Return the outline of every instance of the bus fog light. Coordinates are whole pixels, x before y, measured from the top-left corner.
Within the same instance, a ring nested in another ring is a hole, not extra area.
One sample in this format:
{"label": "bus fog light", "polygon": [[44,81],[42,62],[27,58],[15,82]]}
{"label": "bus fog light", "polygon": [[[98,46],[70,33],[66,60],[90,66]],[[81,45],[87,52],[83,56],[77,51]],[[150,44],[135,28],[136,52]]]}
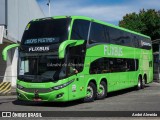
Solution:
{"label": "bus fog light", "polygon": [[65,93],[61,93],[57,95],[56,98],[59,98],[63,96],[64,94]]}
{"label": "bus fog light", "polygon": [[21,97],[21,94],[19,93],[17,93],[18,97]]}

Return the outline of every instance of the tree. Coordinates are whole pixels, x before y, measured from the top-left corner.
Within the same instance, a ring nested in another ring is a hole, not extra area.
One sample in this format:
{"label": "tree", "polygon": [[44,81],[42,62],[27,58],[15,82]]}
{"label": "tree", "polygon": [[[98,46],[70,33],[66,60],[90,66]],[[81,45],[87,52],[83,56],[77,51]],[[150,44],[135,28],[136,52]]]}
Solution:
{"label": "tree", "polygon": [[153,39],[151,40],[160,39],[160,11],[156,11],[155,9],[150,9],[146,10],[142,9],[139,13],[135,13],[135,12],[127,14],[123,17],[123,20],[119,21],[119,26],[122,27],[138,32],[149,36]]}

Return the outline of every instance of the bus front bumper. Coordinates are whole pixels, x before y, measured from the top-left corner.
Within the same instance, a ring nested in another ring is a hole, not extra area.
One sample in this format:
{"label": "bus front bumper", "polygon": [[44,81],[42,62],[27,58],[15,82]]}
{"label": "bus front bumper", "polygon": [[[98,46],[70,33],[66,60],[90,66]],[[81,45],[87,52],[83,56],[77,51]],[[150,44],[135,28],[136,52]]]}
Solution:
{"label": "bus front bumper", "polygon": [[63,88],[59,90],[52,91],[47,93],[32,93],[26,92],[17,88],[16,90],[17,92],[17,97],[19,100],[30,101],[44,101],[53,102],[51,101],[56,102],[61,102],[68,101],[68,88],[66,87],[64,88]]}

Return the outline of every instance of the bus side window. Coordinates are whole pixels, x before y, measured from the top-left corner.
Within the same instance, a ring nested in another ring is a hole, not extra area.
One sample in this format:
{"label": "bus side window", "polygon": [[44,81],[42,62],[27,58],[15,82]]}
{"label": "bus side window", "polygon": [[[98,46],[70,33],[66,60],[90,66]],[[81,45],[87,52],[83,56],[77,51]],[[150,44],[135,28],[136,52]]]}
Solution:
{"label": "bus side window", "polygon": [[98,43],[107,43],[107,41],[105,33],[105,26],[101,25],[102,24],[95,23],[93,22],[91,26],[90,35],[89,40],[89,44]]}
{"label": "bus side window", "polygon": [[124,32],[124,37],[123,35],[122,40],[125,42],[121,45],[132,47],[133,47],[132,40],[132,38],[130,34],[126,32]]}
{"label": "bus side window", "polygon": [[152,67],[152,61],[149,61],[149,67]]}
{"label": "bus side window", "polygon": [[135,64],[134,59],[125,59],[121,58],[123,59],[119,58],[111,58],[109,61],[110,65],[109,65],[111,72],[124,72],[131,71],[135,71]]}
{"label": "bus side window", "polygon": [[79,20],[74,20],[73,26],[72,29],[71,39],[74,40],[83,40],[81,39],[86,40],[87,40],[89,28],[90,21],[85,20],[81,20],[77,19]]}
{"label": "bus side window", "polygon": [[102,73],[107,73],[111,72],[109,68],[109,62],[108,58],[104,58],[104,60],[103,64],[104,68],[103,67]]}
{"label": "bus side window", "polygon": [[109,33],[110,43],[113,44],[119,44],[119,39],[121,35],[119,30],[116,29],[111,27],[107,26],[109,28],[107,29]]}
{"label": "bus side window", "polygon": [[92,74],[97,74],[97,63],[98,62],[94,61],[90,64],[90,68],[89,73]]}
{"label": "bus side window", "polygon": [[99,59],[98,59],[92,62],[90,66],[90,74],[98,74],[109,73],[110,72],[109,67],[109,62],[108,58],[101,58]]}
{"label": "bus side window", "polygon": [[122,72],[133,71],[137,71],[138,69],[138,60],[133,59],[117,58],[101,58],[96,60],[92,62],[91,61],[90,68],[90,74],[100,74],[107,73]]}
{"label": "bus side window", "polygon": [[109,62],[109,68],[112,73],[114,70],[114,66],[113,68],[114,63],[113,59],[110,59]]}
{"label": "bus side window", "polygon": [[137,36],[135,36],[133,37],[134,45],[137,49],[138,48],[140,47],[139,42],[139,38],[138,40]]}

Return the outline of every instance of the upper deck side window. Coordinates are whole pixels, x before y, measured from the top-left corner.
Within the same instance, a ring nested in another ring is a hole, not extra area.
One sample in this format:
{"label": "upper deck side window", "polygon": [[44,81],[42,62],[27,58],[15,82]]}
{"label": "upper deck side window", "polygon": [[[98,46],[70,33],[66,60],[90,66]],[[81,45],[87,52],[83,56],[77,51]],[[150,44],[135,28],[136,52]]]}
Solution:
{"label": "upper deck side window", "polygon": [[89,29],[90,21],[78,19],[75,19],[73,23],[71,36],[71,40],[87,40]]}
{"label": "upper deck side window", "polygon": [[89,44],[100,43],[108,43],[112,44],[125,46],[129,47],[133,47],[138,48],[150,50],[151,48],[151,41],[150,39],[137,34],[135,34],[131,32],[126,31],[116,28],[106,25],[100,24],[101,23],[92,22],[91,27],[89,40]]}
{"label": "upper deck side window", "polygon": [[108,38],[108,33],[106,33],[106,29],[105,26],[94,22],[92,22],[91,27],[89,40],[89,44],[98,43],[108,43],[109,39]]}

